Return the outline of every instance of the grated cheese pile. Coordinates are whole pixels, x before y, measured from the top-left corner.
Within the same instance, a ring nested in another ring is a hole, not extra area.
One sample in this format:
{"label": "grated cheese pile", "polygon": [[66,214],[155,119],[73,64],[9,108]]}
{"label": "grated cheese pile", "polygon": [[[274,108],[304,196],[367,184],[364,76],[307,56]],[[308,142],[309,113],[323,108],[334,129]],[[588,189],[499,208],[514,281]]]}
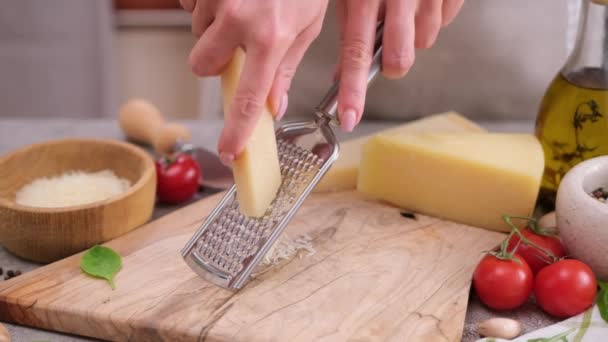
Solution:
{"label": "grated cheese pile", "polygon": [[16,202],[21,205],[36,207],[54,208],[86,204],[103,200],[122,193],[126,191],[131,185],[129,180],[117,177],[112,170],[103,170],[98,172],[88,173],[81,171],[69,171],[59,176],[39,178],[21,188],[16,195]]}
{"label": "grated cheese pile", "polygon": [[285,232],[281,237],[272,247],[265,256],[262,263],[269,266],[271,265],[275,265],[281,260],[288,260],[295,256],[300,250],[304,250],[308,251],[307,257],[314,255],[316,252],[312,244],[312,238],[307,234],[300,235],[291,240]]}

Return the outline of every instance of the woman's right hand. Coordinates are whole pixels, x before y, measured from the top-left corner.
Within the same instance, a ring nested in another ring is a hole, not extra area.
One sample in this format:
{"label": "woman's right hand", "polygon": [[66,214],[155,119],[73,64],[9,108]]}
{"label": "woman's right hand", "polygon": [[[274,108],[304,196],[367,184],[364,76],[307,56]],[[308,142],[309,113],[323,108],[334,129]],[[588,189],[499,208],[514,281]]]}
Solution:
{"label": "woman's right hand", "polygon": [[289,87],[300,61],[311,43],[319,34],[329,0],[181,0],[182,6],[193,14],[192,27],[194,34],[199,38],[190,55],[190,63],[195,74],[199,76],[218,76],[232,57],[237,47],[243,48],[246,52],[246,60],[240,80],[218,144],[218,148],[221,160],[229,165],[244,148],[268,99],[277,119],[282,117],[287,107]]}

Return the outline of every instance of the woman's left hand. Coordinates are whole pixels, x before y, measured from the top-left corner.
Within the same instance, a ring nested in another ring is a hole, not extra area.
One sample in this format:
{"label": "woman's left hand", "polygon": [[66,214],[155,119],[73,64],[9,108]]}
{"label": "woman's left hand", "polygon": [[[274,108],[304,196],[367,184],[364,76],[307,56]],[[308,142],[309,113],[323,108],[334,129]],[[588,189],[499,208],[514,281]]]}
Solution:
{"label": "woman's left hand", "polygon": [[340,23],[340,55],[335,75],[341,80],[338,98],[338,112],[343,129],[350,131],[359,123],[363,111],[367,86],[367,79],[373,53],[376,27],[378,18],[384,19],[384,26],[382,64],[383,75],[388,78],[401,78],[409,71],[415,60],[415,48],[426,49],[433,45],[441,28],[449,24],[456,16],[463,4],[464,0],[337,0],[338,19]]}

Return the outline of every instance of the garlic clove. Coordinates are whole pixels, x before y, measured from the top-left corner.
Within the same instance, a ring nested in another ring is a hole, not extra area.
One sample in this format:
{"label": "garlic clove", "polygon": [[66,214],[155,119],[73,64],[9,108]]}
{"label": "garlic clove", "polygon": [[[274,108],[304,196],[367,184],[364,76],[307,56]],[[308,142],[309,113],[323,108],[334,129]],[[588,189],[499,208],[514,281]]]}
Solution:
{"label": "garlic clove", "polygon": [[552,228],[556,227],[556,216],[555,211],[548,213],[544,215],[538,220],[538,224],[540,228]]}
{"label": "garlic clove", "polygon": [[478,323],[477,330],[480,335],[485,337],[489,337],[507,339],[512,339],[520,335],[522,328],[521,324],[517,321],[512,319],[506,318],[502,318],[499,317],[495,318],[491,318]]}

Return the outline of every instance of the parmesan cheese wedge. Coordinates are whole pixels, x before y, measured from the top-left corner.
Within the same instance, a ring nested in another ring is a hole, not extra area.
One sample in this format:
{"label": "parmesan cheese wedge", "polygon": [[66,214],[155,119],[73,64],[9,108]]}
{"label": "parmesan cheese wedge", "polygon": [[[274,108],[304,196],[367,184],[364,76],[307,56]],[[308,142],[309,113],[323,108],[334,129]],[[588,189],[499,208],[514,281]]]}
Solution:
{"label": "parmesan cheese wedge", "polygon": [[412,133],[399,135],[381,134],[372,138],[365,144],[359,173],[357,190],[369,196],[386,201],[395,205],[429,215],[486,229],[506,232],[511,229],[502,220],[502,215],[531,216],[534,209],[544,168],[544,156],[542,148],[535,136],[527,134],[487,133]]}
{"label": "parmesan cheese wedge", "polygon": [[[325,192],[353,190],[356,188],[358,171],[361,159],[361,151],[364,144],[371,136],[364,136],[357,138],[348,140],[340,144],[340,151],[339,158],[332,166],[317,185],[313,191],[320,193]],[[480,132],[484,131],[482,128],[458,113],[454,112],[447,112],[436,114],[404,124],[382,131],[379,133],[398,134],[409,132]]]}
{"label": "parmesan cheese wedge", "polygon": [[[233,163],[233,175],[236,187],[237,198],[241,212],[246,216],[259,218],[263,216],[278,192],[281,182],[281,176],[274,125],[274,121],[272,113],[266,105],[252,134],[244,150]],[[239,48],[221,75],[221,85],[225,118],[229,114],[232,101],[236,92],[245,59],[245,52]]]}

